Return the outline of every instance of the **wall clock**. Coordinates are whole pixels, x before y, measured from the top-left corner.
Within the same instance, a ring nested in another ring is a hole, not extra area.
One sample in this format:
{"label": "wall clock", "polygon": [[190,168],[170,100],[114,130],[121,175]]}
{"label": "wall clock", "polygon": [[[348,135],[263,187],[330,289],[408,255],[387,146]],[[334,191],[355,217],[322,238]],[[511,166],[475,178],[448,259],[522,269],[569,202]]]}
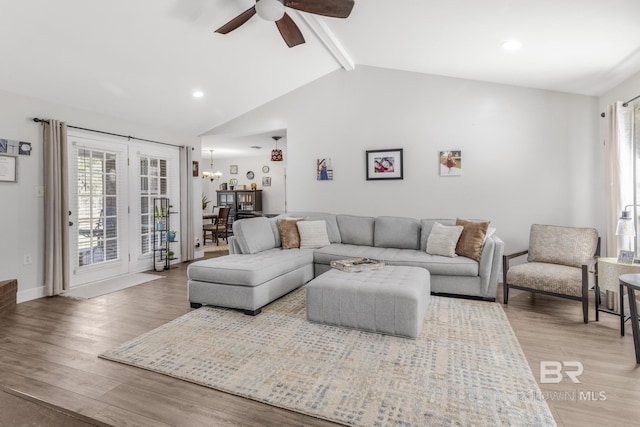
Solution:
{"label": "wall clock", "polygon": [[251,179],[250,180],[254,178],[254,172],[252,171],[248,171],[246,174],[247,179]]}
{"label": "wall clock", "polygon": [[262,167],[262,172],[264,173],[268,173],[270,169],[269,166],[266,165]]}

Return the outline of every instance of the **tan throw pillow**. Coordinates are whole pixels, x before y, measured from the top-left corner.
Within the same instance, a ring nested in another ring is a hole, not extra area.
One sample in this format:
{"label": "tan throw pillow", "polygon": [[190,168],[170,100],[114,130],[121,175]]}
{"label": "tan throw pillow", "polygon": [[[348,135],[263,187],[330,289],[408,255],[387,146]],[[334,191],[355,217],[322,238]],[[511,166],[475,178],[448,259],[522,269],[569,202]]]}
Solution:
{"label": "tan throw pillow", "polygon": [[477,222],[464,220],[458,218],[455,224],[463,226],[463,230],[456,247],[456,255],[464,256],[479,261],[481,256],[484,240],[490,222]]}
{"label": "tan throw pillow", "polygon": [[285,219],[279,219],[278,222],[282,243],[282,249],[300,248],[300,237],[299,232],[297,226],[297,222],[304,220],[300,218],[287,218]]}

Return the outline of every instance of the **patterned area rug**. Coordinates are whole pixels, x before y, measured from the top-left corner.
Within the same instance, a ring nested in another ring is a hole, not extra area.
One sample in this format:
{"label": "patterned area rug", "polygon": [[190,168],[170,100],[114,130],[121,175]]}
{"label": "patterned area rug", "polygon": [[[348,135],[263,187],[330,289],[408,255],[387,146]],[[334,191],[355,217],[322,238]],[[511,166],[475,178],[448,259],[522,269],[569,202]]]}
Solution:
{"label": "patterned area rug", "polygon": [[306,321],[305,292],[302,288],[267,306],[260,315],[253,317],[231,310],[207,307],[200,308],[99,356],[288,409],[347,425],[378,426],[472,425],[527,425],[547,426],[556,425],[545,401],[532,398],[541,393],[500,304],[433,296],[420,337],[414,340],[310,323]]}

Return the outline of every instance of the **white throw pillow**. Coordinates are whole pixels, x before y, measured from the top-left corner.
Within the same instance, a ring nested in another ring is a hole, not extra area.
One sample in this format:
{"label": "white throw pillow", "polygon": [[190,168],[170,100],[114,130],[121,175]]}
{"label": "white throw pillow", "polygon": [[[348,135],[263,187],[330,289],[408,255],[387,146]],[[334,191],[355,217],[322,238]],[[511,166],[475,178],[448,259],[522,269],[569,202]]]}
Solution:
{"label": "white throw pillow", "polygon": [[300,237],[300,249],[306,249],[319,248],[330,245],[330,242],[328,236],[326,222],[323,220],[319,220],[315,221],[303,221],[296,223]]}
{"label": "white throw pillow", "polygon": [[445,226],[437,222],[435,222],[427,240],[426,252],[433,255],[440,255],[450,257],[456,257],[455,249],[464,227],[462,226]]}

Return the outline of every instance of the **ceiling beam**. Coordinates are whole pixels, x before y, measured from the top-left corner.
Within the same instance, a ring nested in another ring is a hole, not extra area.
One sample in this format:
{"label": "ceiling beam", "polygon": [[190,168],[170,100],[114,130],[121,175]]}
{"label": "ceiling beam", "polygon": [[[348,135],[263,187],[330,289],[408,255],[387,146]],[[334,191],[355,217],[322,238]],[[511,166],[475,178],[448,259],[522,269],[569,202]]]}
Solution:
{"label": "ceiling beam", "polygon": [[355,69],[355,65],[352,59],[337,38],[324,21],[317,18],[313,15],[296,11],[298,15],[302,18],[341,66],[347,71],[351,71]]}

